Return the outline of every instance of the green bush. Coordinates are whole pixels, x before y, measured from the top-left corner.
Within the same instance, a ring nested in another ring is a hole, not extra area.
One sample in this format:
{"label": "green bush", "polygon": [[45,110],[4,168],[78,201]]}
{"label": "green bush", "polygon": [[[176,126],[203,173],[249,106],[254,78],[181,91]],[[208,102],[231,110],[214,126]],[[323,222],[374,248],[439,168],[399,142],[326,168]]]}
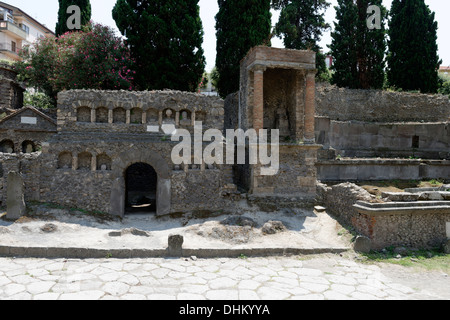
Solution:
{"label": "green bush", "polygon": [[36,108],[44,109],[53,108],[55,107],[55,103],[49,96],[44,93],[40,92],[34,92],[34,93],[26,91],[24,94],[24,105],[26,106],[30,105]]}
{"label": "green bush", "polygon": [[450,80],[445,82],[444,82],[438,90],[438,91],[440,94],[449,95],[450,97]]}

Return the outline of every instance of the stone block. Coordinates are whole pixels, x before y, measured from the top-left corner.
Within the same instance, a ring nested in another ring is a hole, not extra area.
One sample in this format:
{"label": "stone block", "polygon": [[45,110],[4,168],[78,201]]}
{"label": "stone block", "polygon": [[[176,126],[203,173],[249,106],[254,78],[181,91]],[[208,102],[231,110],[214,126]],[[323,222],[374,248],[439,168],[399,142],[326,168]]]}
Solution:
{"label": "stone block", "polygon": [[26,207],[24,199],[24,184],[23,179],[20,173],[14,172],[9,172],[7,180],[7,213],[6,217],[10,220],[16,220],[20,218],[26,214]]}
{"label": "stone block", "polygon": [[369,253],[371,249],[372,245],[371,240],[367,237],[362,236],[358,236],[355,241],[354,246],[354,250],[357,252],[365,253]]}
{"label": "stone block", "polygon": [[443,249],[444,253],[449,254],[450,254],[450,239],[448,239],[444,242],[443,247]]}
{"label": "stone block", "polygon": [[167,249],[169,257],[170,256],[182,256],[182,246],[184,242],[184,237],[181,235],[169,235],[168,240],[168,249]]}

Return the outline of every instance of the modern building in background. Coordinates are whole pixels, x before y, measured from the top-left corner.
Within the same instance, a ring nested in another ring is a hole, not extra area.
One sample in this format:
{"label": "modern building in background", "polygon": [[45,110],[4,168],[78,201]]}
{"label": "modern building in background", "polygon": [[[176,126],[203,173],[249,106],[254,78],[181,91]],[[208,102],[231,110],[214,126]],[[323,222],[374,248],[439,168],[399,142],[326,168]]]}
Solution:
{"label": "modern building in background", "polygon": [[37,39],[45,37],[54,37],[54,32],[20,9],[4,2],[0,2],[0,59],[15,61],[19,60],[20,58],[18,54],[23,47],[36,41]]}

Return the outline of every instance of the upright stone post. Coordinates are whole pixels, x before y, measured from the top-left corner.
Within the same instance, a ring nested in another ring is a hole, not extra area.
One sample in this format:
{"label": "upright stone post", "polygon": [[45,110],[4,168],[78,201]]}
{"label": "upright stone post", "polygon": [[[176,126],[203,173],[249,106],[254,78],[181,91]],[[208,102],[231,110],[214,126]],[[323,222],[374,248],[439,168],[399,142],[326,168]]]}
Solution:
{"label": "upright stone post", "polygon": [[20,173],[14,172],[9,172],[7,179],[7,213],[6,218],[9,220],[16,220],[20,218],[26,214],[26,207],[24,199],[24,184],[23,179]]}
{"label": "upright stone post", "polygon": [[253,109],[253,128],[257,132],[264,128],[264,76],[265,66],[254,66],[254,74],[253,85],[254,89],[253,94],[253,100],[254,104]]}
{"label": "upright stone post", "polygon": [[305,116],[304,127],[305,125],[304,134],[304,142],[308,144],[315,144],[315,134],[314,130],[315,126],[315,89],[316,91],[315,82],[315,76],[316,72],[310,72],[312,71],[306,73],[305,106]]}

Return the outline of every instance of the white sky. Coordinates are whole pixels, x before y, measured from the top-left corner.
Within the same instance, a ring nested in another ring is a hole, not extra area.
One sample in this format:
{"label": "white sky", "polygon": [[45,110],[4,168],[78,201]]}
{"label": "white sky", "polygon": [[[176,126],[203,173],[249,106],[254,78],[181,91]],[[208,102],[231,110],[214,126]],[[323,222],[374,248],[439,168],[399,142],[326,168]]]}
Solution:
{"label": "white sky", "polygon": [[[217,0],[200,0],[200,12],[205,33],[203,46],[207,63],[206,71],[210,71],[215,65],[216,48],[215,27],[215,16],[218,10]],[[1,0],[21,9],[54,31],[57,20],[58,4],[58,0]],[[439,27],[438,34],[439,55],[443,62],[443,66],[450,66],[450,44],[449,37],[446,33],[450,31],[450,20],[448,17],[450,10],[450,1],[446,0],[425,0],[431,10],[435,12]],[[117,0],[91,0],[92,10],[92,21],[110,26],[117,30],[115,22],[112,18],[112,9]],[[328,0],[332,3],[326,13],[326,21],[332,25],[335,18],[335,11],[333,7],[337,5],[337,0]],[[326,45],[331,43],[330,32],[327,32],[322,39],[321,45],[325,52],[329,51]],[[271,46],[278,47],[283,47],[281,39],[274,39]],[[390,10],[392,0],[383,0],[383,4]],[[278,18],[278,12],[273,12],[273,24],[275,24]]]}

